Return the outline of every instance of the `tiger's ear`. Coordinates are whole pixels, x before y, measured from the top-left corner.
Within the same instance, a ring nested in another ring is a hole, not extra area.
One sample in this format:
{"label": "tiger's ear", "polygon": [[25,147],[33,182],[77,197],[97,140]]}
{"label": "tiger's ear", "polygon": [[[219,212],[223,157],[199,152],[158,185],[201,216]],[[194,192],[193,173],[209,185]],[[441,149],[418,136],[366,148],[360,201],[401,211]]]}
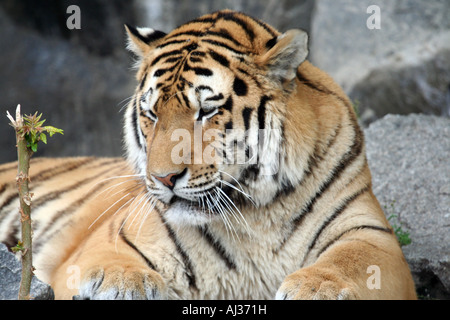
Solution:
{"label": "tiger's ear", "polygon": [[145,28],[133,27],[125,23],[125,27],[128,37],[127,48],[141,58],[148,54],[150,50],[154,48],[159,40],[163,38],[167,34],[163,32],[149,28]]}
{"label": "tiger's ear", "polygon": [[308,54],[308,36],[305,31],[297,29],[292,29],[281,35],[268,41],[266,45],[269,49],[257,58],[256,62],[261,66],[266,66],[268,72],[268,76],[281,82],[290,81],[295,78],[297,68],[306,58]]}

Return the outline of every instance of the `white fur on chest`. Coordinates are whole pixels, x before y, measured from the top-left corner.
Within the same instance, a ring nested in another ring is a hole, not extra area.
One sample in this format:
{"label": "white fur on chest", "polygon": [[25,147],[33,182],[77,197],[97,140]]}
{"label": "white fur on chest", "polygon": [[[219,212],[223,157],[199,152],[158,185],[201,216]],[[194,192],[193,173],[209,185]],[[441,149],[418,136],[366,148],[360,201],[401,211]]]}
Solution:
{"label": "white fur on chest", "polygon": [[[280,233],[275,229],[268,232],[257,232],[253,230],[258,236],[240,233],[239,237],[226,231],[222,221],[213,221],[207,225],[209,234],[214,236],[213,242],[202,234],[198,226],[172,226],[180,249],[184,251],[191,264],[191,270],[195,277],[195,288],[186,286],[186,281],[178,282],[169,279],[183,279],[186,271],[185,261],[165,260],[169,263],[178,262],[179,266],[167,266],[164,270],[171,270],[169,274],[162,276],[171,282],[169,290],[169,298],[196,299],[274,299],[277,291],[282,282],[287,275],[298,269],[301,258],[297,250],[278,250],[280,243]],[[231,261],[232,267],[226,264]]]}

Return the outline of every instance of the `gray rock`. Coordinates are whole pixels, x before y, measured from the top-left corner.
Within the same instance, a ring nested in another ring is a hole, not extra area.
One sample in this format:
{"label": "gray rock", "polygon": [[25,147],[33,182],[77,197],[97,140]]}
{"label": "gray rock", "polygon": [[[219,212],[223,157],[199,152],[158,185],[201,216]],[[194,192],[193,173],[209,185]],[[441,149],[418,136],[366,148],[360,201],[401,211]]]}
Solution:
{"label": "gray rock", "polygon": [[[0,109],[2,117],[8,110],[13,113],[18,103],[22,105],[22,113],[33,114],[37,111],[42,112],[47,120],[46,124],[64,129],[64,136],[55,135],[48,145],[41,144],[37,156],[81,156],[85,155],[112,156],[122,155],[122,114],[120,110],[135,89],[134,71],[130,70],[132,63],[130,54],[125,61],[114,56],[102,56],[91,53],[82,45],[73,43],[59,37],[49,37],[15,24],[0,8],[0,75],[0,90],[1,104]],[[2,147],[0,162],[14,161],[17,157],[14,132],[9,125],[0,125],[0,143]],[[117,35],[122,45],[121,49],[125,53],[125,32],[121,24],[121,30]]]}
{"label": "gray rock", "polygon": [[315,0],[261,0],[257,1],[239,0],[218,0],[214,1],[206,0],[163,0],[141,1],[134,1],[139,23],[145,26],[168,32],[178,26],[202,15],[227,8],[230,9],[243,12],[270,24],[281,31],[286,31],[292,28],[300,28],[309,31],[311,22],[311,14],[314,8]]}
{"label": "gray rock", "polygon": [[[450,2],[443,0],[422,1],[418,0],[345,0],[341,1],[317,0],[315,13],[312,20],[310,57],[315,64],[329,73],[344,89],[354,101],[359,101],[362,122],[366,124],[388,113],[404,114],[421,112],[439,115],[450,115],[450,58]],[[370,29],[365,25],[372,12],[367,13],[367,8],[372,5],[377,5],[380,9],[380,29]]]}
{"label": "gray rock", "polygon": [[374,192],[385,210],[386,216],[396,215],[394,222],[404,230],[410,233],[411,244],[403,247],[403,251],[412,271],[420,298],[450,298],[450,119],[440,117],[414,114],[409,116],[389,115],[371,124],[365,131],[368,161],[372,172]]}
{"label": "gray rock", "polygon": [[[4,244],[0,243],[0,300],[14,300],[18,298],[21,276],[21,264],[11,252],[10,253]],[[36,300],[50,300],[54,299],[54,295],[53,291],[49,285],[44,283],[34,276],[31,284],[30,295]]]}

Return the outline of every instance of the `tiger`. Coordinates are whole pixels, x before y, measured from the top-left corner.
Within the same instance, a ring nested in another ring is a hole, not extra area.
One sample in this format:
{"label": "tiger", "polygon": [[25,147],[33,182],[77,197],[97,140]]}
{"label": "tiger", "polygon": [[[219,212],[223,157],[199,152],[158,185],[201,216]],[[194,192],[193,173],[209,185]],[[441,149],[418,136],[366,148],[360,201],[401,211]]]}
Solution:
{"label": "tiger", "polygon": [[[32,201],[34,273],[53,288],[56,299],[334,299],[417,299],[412,276],[394,232],[372,190],[371,175],[365,153],[364,137],[350,100],[330,76],[308,61],[308,35],[304,30],[294,29],[281,33],[266,23],[240,12],[221,10],[192,20],[167,33],[149,28],[125,25],[129,48],[136,60],[136,89],[124,111],[124,158],[81,157],[33,159],[30,170]],[[0,229],[1,241],[11,246],[19,240],[18,197],[15,190],[16,162],[0,166]]]}

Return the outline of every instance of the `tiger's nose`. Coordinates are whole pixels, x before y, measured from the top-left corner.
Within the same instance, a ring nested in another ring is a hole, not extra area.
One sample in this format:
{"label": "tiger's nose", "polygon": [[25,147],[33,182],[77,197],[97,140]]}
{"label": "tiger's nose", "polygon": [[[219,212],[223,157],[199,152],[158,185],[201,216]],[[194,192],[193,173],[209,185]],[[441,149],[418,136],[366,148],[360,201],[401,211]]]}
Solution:
{"label": "tiger's nose", "polygon": [[182,177],[186,173],[187,169],[186,167],[183,171],[174,173],[171,173],[165,176],[159,176],[152,174],[153,177],[162,183],[167,187],[172,190],[174,187],[177,180]]}

